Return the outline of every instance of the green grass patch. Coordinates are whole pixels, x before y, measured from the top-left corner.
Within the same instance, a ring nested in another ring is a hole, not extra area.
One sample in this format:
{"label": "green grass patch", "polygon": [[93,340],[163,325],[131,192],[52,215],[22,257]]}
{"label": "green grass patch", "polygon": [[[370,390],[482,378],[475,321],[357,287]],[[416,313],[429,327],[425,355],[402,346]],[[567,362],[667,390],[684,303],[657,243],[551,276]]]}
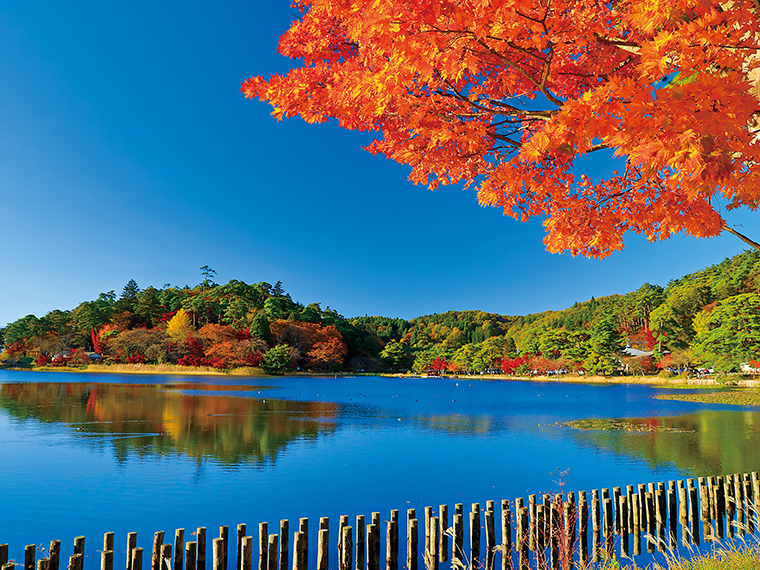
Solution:
{"label": "green grass patch", "polygon": [[655,399],[684,401],[701,403],[746,406],[760,406],[760,391],[756,389],[731,389],[712,392],[704,392],[685,394],[661,394],[654,396]]}
{"label": "green grass patch", "polygon": [[621,418],[607,418],[603,419],[585,419],[553,424],[558,427],[568,427],[581,430],[618,431],[647,433],[654,432],[666,432],[690,433],[694,430],[692,430],[649,423],[645,421],[638,421]]}

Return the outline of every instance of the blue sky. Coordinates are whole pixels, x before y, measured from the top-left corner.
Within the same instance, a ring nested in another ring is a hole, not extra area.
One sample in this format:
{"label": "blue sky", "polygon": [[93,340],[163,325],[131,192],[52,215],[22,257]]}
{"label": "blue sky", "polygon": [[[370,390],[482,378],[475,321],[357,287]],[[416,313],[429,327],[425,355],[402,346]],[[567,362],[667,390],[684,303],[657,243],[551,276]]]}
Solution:
{"label": "blue sky", "polygon": [[[207,264],[218,272],[217,280],[280,281],[295,300],[329,306],[347,316],[374,314],[406,318],[449,310],[477,309],[504,314],[521,314],[565,307],[588,298],[637,289],[643,282],[662,283],[740,252],[744,245],[732,235],[702,241],[681,237],[657,245],[632,235],[624,251],[602,261],[545,253],[541,222],[519,223],[492,209],[479,208],[474,192],[450,187],[434,193],[406,181],[409,169],[361,150],[371,139],[365,134],[343,131],[331,124],[307,125],[298,118],[276,123],[267,104],[244,99],[238,87],[248,76],[285,72],[291,63],[276,53],[277,38],[298,15],[287,0],[211,4],[192,1],[34,2],[7,0],[0,5],[0,228],[4,254],[0,282],[0,326],[30,313],[40,316],[53,309],[70,309],[134,278],[140,286],[193,285],[202,280],[199,267]],[[727,218],[751,234],[756,215],[738,211]]]}

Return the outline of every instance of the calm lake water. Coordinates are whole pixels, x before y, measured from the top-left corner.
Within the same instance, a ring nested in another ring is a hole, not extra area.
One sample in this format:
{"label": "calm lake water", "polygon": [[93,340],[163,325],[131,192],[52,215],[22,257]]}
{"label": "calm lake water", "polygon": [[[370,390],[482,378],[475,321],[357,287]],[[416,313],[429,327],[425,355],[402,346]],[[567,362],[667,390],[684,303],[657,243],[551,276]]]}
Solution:
{"label": "calm lake water", "polygon": [[[116,567],[121,567],[127,532],[138,531],[138,545],[149,550],[154,531],[204,527],[215,537],[219,526],[247,523],[249,534],[257,532],[257,523],[267,521],[275,533],[280,519],[290,519],[292,528],[300,517],[331,517],[331,528],[340,514],[357,515],[380,511],[383,521],[391,509],[417,508],[420,517],[425,505],[466,503],[526,497],[532,493],[585,490],[691,477],[760,470],[760,408],[740,408],[652,399],[662,391],[648,386],[363,377],[299,377],[263,378],[45,373],[0,371],[0,543],[9,542],[11,558],[22,562],[24,545],[62,539],[64,556],[69,556],[75,535],[87,536],[87,567],[97,567],[103,532],[116,531]],[[636,422],[677,428],[681,431],[583,431],[553,424],[585,418],[631,418]]]}

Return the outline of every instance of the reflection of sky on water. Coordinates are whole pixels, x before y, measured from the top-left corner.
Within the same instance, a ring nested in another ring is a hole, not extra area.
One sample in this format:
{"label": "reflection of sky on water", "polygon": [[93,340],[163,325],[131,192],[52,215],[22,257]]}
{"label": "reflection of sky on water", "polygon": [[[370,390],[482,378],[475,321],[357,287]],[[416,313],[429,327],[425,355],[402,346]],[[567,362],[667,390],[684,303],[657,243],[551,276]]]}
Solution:
{"label": "reflection of sky on water", "polygon": [[[656,390],[646,386],[562,384],[461,380],[376,378],[287,378],[173,377],[0,372],[0,382],[51,382],[60,387],[102,384],[103,399],[73,395],[58,404],[67,420],[55,417],[50,403],[27,402],[22,411],[8,396],[7,385],[0,392],[0,446],[4,457],[0,481],[6,497],[13,497],[14,527],[3,529],[1,540],[17,550],[30,543],[84,534],[137,531],[146,545],[154,530],[257,523],[290,518],[365,514],[430,505],[481,502],[557,490],[557,470],[569,469],[564,490],[600,488],[716,473],[718,466],[738,470],[758,470],[756,458],[726,444],[739,439],[760,450],[757,412],[651,399]],[[669,418],[665,422],[693,427],[695,433],[583,432],[550,424],[589,417]],[[128,396],[121,405],[118,395],[127,386]],[[742,456],[747,467],[734,469]]]}

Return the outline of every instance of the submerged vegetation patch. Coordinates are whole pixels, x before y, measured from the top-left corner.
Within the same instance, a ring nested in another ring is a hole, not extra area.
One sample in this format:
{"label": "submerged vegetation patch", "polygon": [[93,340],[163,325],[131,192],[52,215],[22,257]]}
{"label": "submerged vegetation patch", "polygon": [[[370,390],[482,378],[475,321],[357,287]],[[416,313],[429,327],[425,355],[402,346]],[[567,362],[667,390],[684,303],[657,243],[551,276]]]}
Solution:
{"label": "submerged vegetation patch", "polygon": [[760,390],[754,389],[733,389],[711,392],[702,392],[686,394],[661,394],[654,396],[654,399],[683,401],[701,403],[746,406],[760,406]]}
{"label": "submerged vegetation patch", "polygon": [[568,427],[581,430],[614,431],[637,432],[645,433],[656,432],[664,432],[693,433],[694,430],[683,428],[664,425],[655,420],[648,420],[646,421],[621,418],[607,418],[601,419],[596,418],[590,419],[576,420],[554,424],[553,425],[560,427]]}

